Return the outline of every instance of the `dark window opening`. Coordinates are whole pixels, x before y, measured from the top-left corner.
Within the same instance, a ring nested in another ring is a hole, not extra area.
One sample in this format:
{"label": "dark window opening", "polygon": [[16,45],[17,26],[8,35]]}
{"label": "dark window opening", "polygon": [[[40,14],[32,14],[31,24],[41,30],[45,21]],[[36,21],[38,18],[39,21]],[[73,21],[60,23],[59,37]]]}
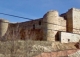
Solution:
{"label": "dark window opening", "polygon": [[39,21],[39,25],[41,25],[41,21]]}
{"label": "dark window opening", "polygon": [[35,29],[35,25],[33,25],[33,29]]}
{"label": "dark window opening", "polygon": [[68,42],[70,42],[70,39],[68,39]]}
{"label": "dark window opening", "polygon": [[59,32],[57,32],[55,36],[55,41],[60,41]]}

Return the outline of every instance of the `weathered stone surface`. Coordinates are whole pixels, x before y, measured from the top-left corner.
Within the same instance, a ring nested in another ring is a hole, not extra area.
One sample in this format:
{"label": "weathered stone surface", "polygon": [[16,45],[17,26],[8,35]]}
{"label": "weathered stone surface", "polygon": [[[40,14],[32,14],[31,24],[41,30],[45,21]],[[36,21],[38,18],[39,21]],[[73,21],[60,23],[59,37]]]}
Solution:
{"label": "weathered stone surface", "polygon": [[77,9],[73,8],[73,17],[72,15],[73,19],[73,28],[76,29],[80,29],[80,9]]}
{"label": "weathered stone surface", "polygon": [[[17,23],[7,23],[6,24],[6,20],[0,19],[0,39],[4,41],[5,39],[5,41],[10,40],[21,40],[19,39],[24,40],[38,40],[42,41],[43,40],[52,41],[56,41],[57,37],[58,39],[58,34],[56,34],[60,31],[63,31],[68,32],[80,34],[80,23],[79,25],[80,21],[79,22],[80,18],[80,15],[79,17],[80,13],[80,10],[78,9],[72,8],[70,9],[65,13],[61,15],[59,15],[58,11],[54,10],[48,11],[43,17],[36,20],[28,21]],[[4,21],[5,23],[3,23]],[[59,39],[58,41],[60,41]]]}
{"label": "weathered stone surface", "polygon": [[43,24],[43,35],[44,35],[46,36],[42,36],[49,41],[55,41],[56,37],[56,35],[58,32],[59,31],[66,31],[66,20],[62,17],[60,17],[57,11],[50,11],[46,13],[43,18],[43,22],[46,22],[44,23]]}
{"label": "weathered stone surface", "polygon": [[66,19],[67,25],[66,23],[67,27],[66,25],[67,31],[67,32],[71,32],[72,34],[73,30],[73,16],[72,12],[73,14],[72,9],[73,8],[69,9],[67,13],[66,12],[67,21]]}
{"label": "weathered stone surface", "polygon": [[72,33],[76,33],[80,34],[79,29],[80,31],[80,9],[72,8],[66,13],[67,21],[67,31]]}
{"label": "weathered stone surface", "polygon": [[73,33],[75,33],[80,34],[80,29],[73,29]]}
{"label": "weathered stone surface", "polygon": [[0,19],[0,40],[3,40],[3,37],[6,33],[8,29],[8,27],[9,21],[2,19]]}
{"label": "weathered stone surface", "polygon": [[80,35],[79,34],[75,34],[66,32],[60,32],[60,35],[61,43],[65,43],[74,42],[79,42],[80,39]]}

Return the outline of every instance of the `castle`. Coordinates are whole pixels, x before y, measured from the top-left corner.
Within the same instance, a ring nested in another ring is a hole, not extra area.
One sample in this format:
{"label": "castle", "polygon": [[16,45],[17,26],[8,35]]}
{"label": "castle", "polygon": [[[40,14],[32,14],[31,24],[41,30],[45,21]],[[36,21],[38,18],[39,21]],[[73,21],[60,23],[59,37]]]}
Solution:
{"label": "castle", "polygon": [[19,40],[17,39],[26,40],[33,40],[48,41],[61,41],[63,43],[74,42],[78,42],[80,39],[80,9],[72,8],[67,11],[67,12],[60,15],[59,14],[56,10],[53,10],[48,12],[41,18],[35,20],[23,22],[17,23],[10,23],[8,20],[0,19],[0,40],[4,41],[7,40]]}

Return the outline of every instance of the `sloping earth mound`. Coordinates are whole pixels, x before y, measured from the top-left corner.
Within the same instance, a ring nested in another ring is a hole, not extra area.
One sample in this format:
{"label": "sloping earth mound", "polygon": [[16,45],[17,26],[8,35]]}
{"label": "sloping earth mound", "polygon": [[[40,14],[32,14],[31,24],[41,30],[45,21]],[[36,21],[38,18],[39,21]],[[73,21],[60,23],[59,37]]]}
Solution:
{"label": "sloping earth mound", "polygon": [[78,49],[75,47],[75,43],[71,43],[65,44],[59,42],[55,42],[43,41],[25,41],[20,40],[16,41],[12,41],[0,42],[0,57],[32,57],[38,55],[42,53],[50,52],[54,52],[59,51],[73,49]]}

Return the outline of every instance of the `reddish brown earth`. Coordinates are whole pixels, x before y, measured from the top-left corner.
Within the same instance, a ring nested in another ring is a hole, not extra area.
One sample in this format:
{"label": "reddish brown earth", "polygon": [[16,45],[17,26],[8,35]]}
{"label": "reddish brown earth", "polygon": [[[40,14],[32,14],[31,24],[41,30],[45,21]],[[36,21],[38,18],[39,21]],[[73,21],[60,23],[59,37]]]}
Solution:
{"label": "reddish brown earth", "polygon": [[78,51],[79,50],[80,50],[80,49],[74,49],[76,50],[69,50],[59,51],[46,53],[42,53],[36,56],[33,57],[68,57],[68,55],[72,54]]}

